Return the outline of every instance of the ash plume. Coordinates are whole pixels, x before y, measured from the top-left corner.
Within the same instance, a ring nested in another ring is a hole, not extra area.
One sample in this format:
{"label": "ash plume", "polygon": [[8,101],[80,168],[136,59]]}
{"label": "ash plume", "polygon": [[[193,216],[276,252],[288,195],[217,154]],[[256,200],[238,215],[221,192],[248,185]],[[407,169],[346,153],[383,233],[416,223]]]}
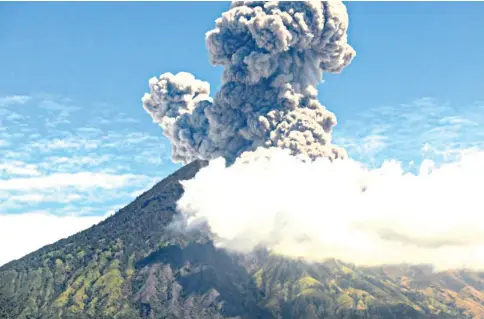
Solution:
{"label": "ash plume", "polygon": [[150,91],[142,99],[144,108],[163,129],[165,135],[171,140],[173,161],[187,163],[197,159],[208,160],[223,156],[230,164],[244,152],[254,150],[260,147],[276,147],[290,150],[291,154],[297,155],[301,154],[313,158],[324,157],[332,159],[347,157],[345,150],[331,143],[331,132],[336,123],[336,116],[318,102],[316,86],[322,81],[323,72],[338,73],[349,64],[355,55],[355,51],[347,42],[348,15],[345,6],[339,1],[280,2],[276,1],[237,1],[232,3],[231,8],[216,20],[216,27],[205,35],[211,64],[224,67],[221,90],[211,99],[209,84],[196,79],[193,75],[183,72],[176,74],[167,73],[149,80]]}

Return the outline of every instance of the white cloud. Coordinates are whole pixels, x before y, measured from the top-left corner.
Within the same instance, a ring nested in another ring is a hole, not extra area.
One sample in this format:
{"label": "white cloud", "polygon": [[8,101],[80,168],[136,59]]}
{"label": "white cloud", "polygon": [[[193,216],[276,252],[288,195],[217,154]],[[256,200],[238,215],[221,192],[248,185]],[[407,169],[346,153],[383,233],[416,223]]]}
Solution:
{"label": "white cloud", "polygon": [[75,149],[73,150],[85,149],[89,150],[99,148],[100,140],[86,139],[81,137],[77,138],[74,136],[71,137],[61,138],[46,139],[30,143],[29,147],[38,149],[43,152],[49,152],[55,150]]}
{"label": "white cloud", "polygon": [[206,220],[217,237],[217,245],[238,251],[248,251],[259,245],[265,246],[280,254],[316,261],[333,258],[361,265],[374,266],[385,264],[432,264],[439,270],[464,267],[484,270],[484,215],[482,211],[482,190],[484,186],[484,151],[469,153],[454,162],[439,166],[428,160],[423,162],[418,174],[405,173],[398,161],[386,161],[382,166],[375,169],[367,169],[359,162],[352,160],[330,162],[322,159],[311,163],[304,163],[276,149],[269,158],[264,155],[237,162],[227,169],[221,160],[212,161],[208,167],[203,169],[191,180],[183,182],[185,193],[178,203],[180,211],[185,214],[194,225]]}
{"label": "white cloud", "polygon": [[112,155],[106,154],[100,155],[94,154],[91,156],[73,156],[69,157],[65,156],[50,156],[46,157],[44,162],[38,165],[46,169],[50,168],[54,168],[59,169],[59,167],[63,168],[67,168],[72,171],[76,168],[84,166],[97,166],[105,163],[112,159]]}
{"label": "white cloud", "polygon": [[2,176],[4,171],[5,172],[7,176],[10,175],[35,176],[39,176],[41,174],[40,173],[37,168],[37,165],[33,164],[28,164],[21,161],[19,161],[14,160],[6,163],[0,163],[0,176]]}
{"label": "white cloud", "polygon": [[39,105],[42,108],[49,111],[55,111],[67,113],[75,112],[80,110],[82,109],[78,107],[71,104],[72,100],[63,98],[57,98],[57,99],[50,97],[52,98],[47,98],[41,101]]}
{"label": "white cloud", "polygon": [[127,114],[123,112],[119,112],[119,109],[118,109],[106,104],[99,104],[96,108],[96,112],[97,116],[93,117],[89,122],[91,124],[101,125],[116,124],[126,124],[139,123],[140,121],[131,117]]}
{"label": "white cloud", "polygon": [[86,134],[93,135],[102,135],[103,133],[104,132],[100,129],[95,127],[80,127],[75,130],[84,135]]}
{"label": "white cloud", "polygon": [[11,178],[13,179],[0,180],[0,190],[12,190],[21,191],[37,189],[62,188],[65,187],[75,187],[80,189],[95,188],[101,188],[108,189],[119,188],[128,185],[138,184],[147,180],[147,176],[128,174],[123,174],[119,175],[102,173],[84,172],[77,173],[56,173],[46,176],[26,178]]}
{"label": "white cloud", "polygon": [[99,117],[94,118],[89,122],[92,124],[99,124],[103,125],[112,124],[126,124],[139,123],[140,121],[136,119],[129,117],[125,114],[120,114],[115,117],[111,118],[107,118]]}
{"label": "white cloud", "polygon": [[[16,160],[21,161],[19,160],[25,159],[30,157],[30,153],[26,150],[14,150],[16,151],[9,149],[5,150],[2,150],[2,153],[1,153],[3,161],[8,160]],[[12,144],[11,142],[10,145]]]}
{"label": "white cloud", "polygon": [[24,119],[24,116],[18,113],[14,112],[10,112],[5,118],[7,120],[13,122],[19,122]]}
{"label": "white cloud", "polygon": [[0,214],[0,266],[12,260],[17,259],[46,245],[51,244],[59,240],[67,237],[98,223],[113,213],[110,213],[104,216],[66,216],[62,217],[53,215],[46,212],[34,212],[30,213],[5,215]]}
{"label": "white cloud", "polygon": [[440,153],[472,147],[484,147],[484,116],[481,109],[481,105],[477,103],[455,107],[447,102],[441,102],[428,96],[400,105],[376,107],[357,114],[351,120],[340,121],[334,132],[334,141],[347,149],[350,155],[367,161],[378,155],[385,156],[389,154],[393,157],[400,160],[414,159],[420,156],[420,152],[423,145],[427,144]]}
{"label": "white cloud", "polygon": [[19,104],[24,104],[28,102],[31,98],[32,97],[21,95],[10,95],[12,96],[8,96],[0,97],[0,107],[4,107]]}
{"label": "white cloud", "polygon": [[84,197],[79,194],[75,193],[64,193],[60,192],[60,193],[51,194],[41,193],[30,193],[18,195],[9,196],[8,200],[14,203],[18,203],[22,204],[29,203],[53,202],[58,203],[70,203],[76,201],[82,200]]}

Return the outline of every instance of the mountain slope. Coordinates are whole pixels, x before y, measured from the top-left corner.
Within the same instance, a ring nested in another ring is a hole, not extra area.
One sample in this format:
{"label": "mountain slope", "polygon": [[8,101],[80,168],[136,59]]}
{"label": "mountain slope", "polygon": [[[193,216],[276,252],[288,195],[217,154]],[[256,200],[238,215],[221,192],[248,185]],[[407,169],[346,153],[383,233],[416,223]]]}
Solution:
{"label": "mountain slope", "polygon": [[245,256],[236,256],[214,248],[208,235],[203,233],[182,234],[169,225],[175,215],[176,203],[183,191],[179,181],[192,178],[205,163],[193,162],[166,178],[113,216],[96,226],[0,267],[0,318],[228,318],[232,317],[249,318],[484,318],[484,274],[465,271],[434,274],[426,267],[397,266],[380,268],[359,268],[333,260],[322,264],[311,264],[296,260],[290,260],[261,251]]}

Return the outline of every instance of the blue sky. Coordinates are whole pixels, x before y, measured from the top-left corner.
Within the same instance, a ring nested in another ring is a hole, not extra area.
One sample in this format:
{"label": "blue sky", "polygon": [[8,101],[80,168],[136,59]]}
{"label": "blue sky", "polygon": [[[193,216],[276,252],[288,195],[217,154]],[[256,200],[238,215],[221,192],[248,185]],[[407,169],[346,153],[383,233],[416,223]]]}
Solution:
{"label": "blue sky", "polygon": [[[170,147],[159,128],[141,106],[141,98],[148,89],[148,78],[167,72],[186,71],[211,84],[212,95],[218,88],[222,69],[209,65],[204,39],[205,32],[213,28],[215,19],[230,6],[227,2],[63,3],[3,3],[0,9],[0,215],[35,213],[76,216],[102,216],[121,207],[179,166],[170,162]],[[484,147],[484,64],[480,61],[483,55],[484,3],[474,2],[394,2],[351,2],[347,4],[350,17],[349,42],[357,50],[357,58],[339,75],[325,75],[325,83],[320,86],[320,101],[338,116],[338,124],[334,133],[335,142],[347,147],[350,155],[370,165],[379,165],[384,158],[418,163],[425,157],[439,157],[460,149]]]}

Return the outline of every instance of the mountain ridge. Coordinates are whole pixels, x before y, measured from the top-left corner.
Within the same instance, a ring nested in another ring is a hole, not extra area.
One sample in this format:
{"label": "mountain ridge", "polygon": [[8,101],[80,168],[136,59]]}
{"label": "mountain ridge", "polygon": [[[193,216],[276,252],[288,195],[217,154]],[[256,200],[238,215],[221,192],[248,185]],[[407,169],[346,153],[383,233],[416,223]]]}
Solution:
{"label": "mountain ridge", "polygon": [[25,318],[277,318],[484,318],[484,274],[467,271],[452,271],[436,273],[424,266],[357,267],[335,260],[329,260],[324,263],[308,263],[304,261],[287,259],[262,250],[245,255],[230,254],[214,247],[210,235],[202,230],[184,234],[168,227],[176,214],[176,203],[183,193],[180,181],[192,178],[207,162],[196,161],[183,167],[158,183],[115,214],[99,224],[0,267],[0,319]]}

